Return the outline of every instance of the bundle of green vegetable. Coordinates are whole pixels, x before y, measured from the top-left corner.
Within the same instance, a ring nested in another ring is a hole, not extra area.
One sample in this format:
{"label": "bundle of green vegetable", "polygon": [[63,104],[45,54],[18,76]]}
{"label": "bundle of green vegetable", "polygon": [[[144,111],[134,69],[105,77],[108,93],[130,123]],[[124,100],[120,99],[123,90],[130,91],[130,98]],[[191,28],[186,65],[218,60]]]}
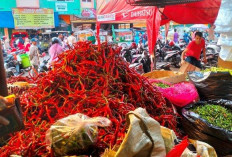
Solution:
{"label": "bundle of green vegetable", "polygon": [[155,83],[156,86],[163,88],[169,88],[170,86],[166,84],[159,82],[160,83]]}
{"label": "bundle of green vegetable", "polygon": [[217,105],[207,104],[203,106],[198,106],[190,110],[200,115],[201,117],[202,118],[206,120],[213,125],[227,130],[232,131],[232,111],[224,107]]}
{"label": "bundle of green vegetable", "polygon": [[205,68],[204,72],[211,72],[209,71],[214,72],[229,72],[232,76],[232,70],[228,69],[220,68],[214,67],[210,67],[212,68],[206,69]]}

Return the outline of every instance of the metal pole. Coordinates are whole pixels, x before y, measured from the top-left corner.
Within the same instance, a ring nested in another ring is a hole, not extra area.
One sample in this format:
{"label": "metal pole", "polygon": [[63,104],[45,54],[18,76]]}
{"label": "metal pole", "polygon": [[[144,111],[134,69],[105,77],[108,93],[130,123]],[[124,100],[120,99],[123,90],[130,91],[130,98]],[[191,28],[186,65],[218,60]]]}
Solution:
{"label": "metal pole", "polygon": [[155,60],[157,60],[156,57],[156,46],[154,49],[154,55],[153,62],[154,66],[153,69],[156,70],[157,61]]}
{"label": "metal pole", "polygon": [[6,74],[4,66],[3,54],[2,49],[2,44],[0,40],[0,95],[3,96],[8,96],[8,93],[6,79]]}

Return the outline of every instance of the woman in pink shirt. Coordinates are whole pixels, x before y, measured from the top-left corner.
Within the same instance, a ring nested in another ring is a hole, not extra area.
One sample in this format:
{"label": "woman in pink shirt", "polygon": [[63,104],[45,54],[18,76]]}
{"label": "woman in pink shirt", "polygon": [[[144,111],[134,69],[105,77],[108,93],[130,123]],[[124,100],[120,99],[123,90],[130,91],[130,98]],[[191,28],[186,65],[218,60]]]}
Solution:
{"label": "woman in pink shirt", "polygon": [[63,51],[63,50],[60,44],[59,45],[59,40],[57,38],[53,38],[52,41],[52,45],[49,50],[50,60],[49,59],[49,63],[51,66],[53,62],[58,60],[59,53],[60,55]]}

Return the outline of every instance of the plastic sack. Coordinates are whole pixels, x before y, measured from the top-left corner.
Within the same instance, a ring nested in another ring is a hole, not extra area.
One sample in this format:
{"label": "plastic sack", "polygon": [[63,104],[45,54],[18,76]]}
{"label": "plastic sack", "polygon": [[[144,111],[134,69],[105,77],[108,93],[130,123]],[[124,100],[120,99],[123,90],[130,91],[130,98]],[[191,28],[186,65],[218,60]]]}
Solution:
{"label": "plastic sack", "polygon": [[109,119],[102,117],[89,118],[88,116],[78,113],[77,114],[71,115],[62,119],[58,120],[55,124],[53,124],[47,132],[46,135],[46,143],[49,144],[55,153],[55,155],[61,156],[64,155],[78,155],[76,154],[82,155],[89,152],[87,151],[92,148],[97,140],[98,130],[98,126],[103,127],[109,126],[112,123]]}
{"label": "plastic sack", "polygon": [[195,140],[193,140],[189,139],[190,144],[189,146],[193,145],[195,150],[193,151],[189,150],[192,148],[186,148],[182,155],[180,156],[183,157],[217,157],[217,154],[214,148],[208,144],[207,143]]}
{"label": "plastic sack", "polygon": [[222,60],[225,61],[232,61],[232,46],[222,46],[221,50],[219,55]]}
{"label": "plastic sack", "polygon": [[181,83],[175,84],[172,86],[168,88],[160,88],[158,87],[161,92],[162,92],[163,96],[169,100],[170,102],[179,107],[183,107],[193,102],[195,102],[199,100],[198,92],[197,91],[195,87],[192,83],[187,82],[183,82]]}
{"label": "plastic sack", "polygon": [[190,81],[193,82],[197,89],[201,100],[208,100],[221,99],[232,100],[232,75],[228,72],[189,72],[188,75]]}
{"label": "plastic sack", "polygon": [[227,46],[231,47],[232,45],[232,31],[231,34],[220,34],[220,36],[218,40],[217,44],[223,46]]}
{"label": "plastic sack", "polygon": [[168,153],[175,145],[175,141],[176,141],[178,140],[175,133],[174,132],[174,131],[165,127],[161,126],[161,134],[165,144],[166,153]]}
{"label": "plastic sack", "polygon": [[203,102],[199,102],[195,104],[191,104],[182,109],[182,114],[183,118],[181,119],[183,128],[185,132],[189,137],[190,138],[198,140],[205,142],[214,147],[214,148],[218,154],[223,155],[227,155],[232,154],[232,132],[218,127],[214,126],[203,119],[197,114],[188,110],[193,109],[195,106],[204,105],[207,103],[210,104],[220,105],[227,108],[232,110],[232,101],[222,100],[210,100],[212,101]]}
{"label": "plastic sack", "polygon": [[129,125],[128,131],[126,135],[115,156],[116,157],[162,157],[166,155],[165,144],[164,146],[164,141],[161,135],[160,124],[155,120],[149,116],[145,109],[139,108],[134,111],[129,112],[126,117],[127,119],[127,125]]}
{"label": "plastic sack", "polygon": [[221,3],[221,4],[218,14],[217,18],[215,22],[216,27],[215,31],[219,33],[232,32],[231,25],[232,27],[232,19],[231,15],[232,13],[232,9],[231,9],[232,7],[231,0],[222,0]]}

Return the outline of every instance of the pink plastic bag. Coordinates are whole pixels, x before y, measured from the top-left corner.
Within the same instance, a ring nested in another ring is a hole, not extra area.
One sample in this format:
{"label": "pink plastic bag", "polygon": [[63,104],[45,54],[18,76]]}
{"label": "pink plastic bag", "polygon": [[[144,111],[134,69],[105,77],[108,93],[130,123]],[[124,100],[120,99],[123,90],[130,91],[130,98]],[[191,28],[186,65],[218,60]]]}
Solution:
{"label": "pink plastic bag", "polygon": [[195,87],[192,83],[187,82],[183,82],[181,83],[175,84],[168,88],[162,88],[158,87],[161,92],[165,98],[166,98],[172,103],[177,106],[182,107],[183,107],[191,103],[195,102],[199,100],[199,96],[197,91]]}

